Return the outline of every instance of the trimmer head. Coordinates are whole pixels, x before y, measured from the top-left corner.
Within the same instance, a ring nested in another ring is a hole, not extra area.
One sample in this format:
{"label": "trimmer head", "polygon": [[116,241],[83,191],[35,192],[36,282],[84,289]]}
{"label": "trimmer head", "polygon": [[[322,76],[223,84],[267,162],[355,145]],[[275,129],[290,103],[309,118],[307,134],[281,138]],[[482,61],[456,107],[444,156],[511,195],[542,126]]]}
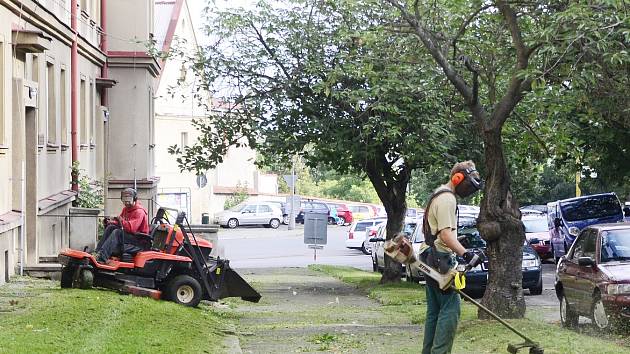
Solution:
{"label": "trimmer head", "polygon": [[537,345],[539,344],[532,342],[523,342],[525,343],[515,344],[508,344],[507,351],[510,353],[515,354],[521,349],[525,348],[529,348],[529,354],[544,354],[544,350]]}

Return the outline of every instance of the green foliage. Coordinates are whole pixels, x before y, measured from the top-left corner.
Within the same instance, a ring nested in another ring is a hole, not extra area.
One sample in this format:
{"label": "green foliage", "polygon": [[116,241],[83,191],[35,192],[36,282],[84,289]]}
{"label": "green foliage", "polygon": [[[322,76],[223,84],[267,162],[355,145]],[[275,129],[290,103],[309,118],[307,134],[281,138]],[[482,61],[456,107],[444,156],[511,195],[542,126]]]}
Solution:
{"label": "green foliage", "polygon": [[96,180],[92,180],[85,174],[85,170],[79,168],[79,162],[75,161],[72,165],[72,174],[78,177],[79,192],[75,202],[75,206],[85,208],[95,208],[102,209],[104,206],[104,195],[103,182]]}
{"label": "green foliage", "polygon": [[247,182],[242,185],[239,180],[235,188],[235,192],[228,197],[226,199],[224,203],[224,210],[229,209],[241,203],[246,200],[249,196]]}

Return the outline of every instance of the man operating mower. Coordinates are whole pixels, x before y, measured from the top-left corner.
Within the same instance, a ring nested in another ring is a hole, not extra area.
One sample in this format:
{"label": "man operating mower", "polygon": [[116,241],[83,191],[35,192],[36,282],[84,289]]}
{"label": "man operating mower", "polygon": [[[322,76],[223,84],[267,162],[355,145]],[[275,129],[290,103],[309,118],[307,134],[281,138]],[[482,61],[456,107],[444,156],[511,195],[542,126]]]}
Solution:
{"label": "man operating mower", "polygon": [[[483,186],[483,182],[472,161],[466,161],[455,164],[451,170],[449,182],[436,189],[428,201],[422,229],[426,243],[430,248],[424,254],[427,259],[426,263],[443,274],[457,264],[456,254],[463,257],[467,262],[474,266],[482,262],[482,258],[477,257],[475,263],[475,254],[465,249],[457,239],[457,202],[456,197],[465,198],[480,190]],[[460,295],[452,289],[442,291],[436,281],[427,276],[426,288],[427,310],[422,354],[435,354],[450,353],[452,348],[460,314]]]}
{"label": "man operating mower", "polygon": [[121,200],[124,206],[119,216],[109,219],[104,220],[106,227],[102,238],[100,239],[94,252],[97,262],[105,264],[112,254],[127,253],[133,254],[150,247],[145,239],[135,235],[138,233],[149,234],[148,215],[146,210],[137,199],[137,193],[135,189],[131,188],[126,188],[121,193]]}

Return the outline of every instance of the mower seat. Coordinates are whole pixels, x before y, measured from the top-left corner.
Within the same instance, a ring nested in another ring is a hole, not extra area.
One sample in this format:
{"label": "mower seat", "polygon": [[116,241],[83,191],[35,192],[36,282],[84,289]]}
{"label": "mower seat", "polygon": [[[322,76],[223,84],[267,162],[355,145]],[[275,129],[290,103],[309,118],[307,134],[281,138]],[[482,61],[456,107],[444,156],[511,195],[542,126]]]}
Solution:
{"label": "mower seat", "polygon": [[[153,240],[155,239],[156,233],[160,232],[164,232],[167,230],[159,224],[149,224],[149,234],[141,233],[135,233],[134,235],[140,238],[140,239],[144,239],[148,246],[145,250],[161,251],[161,249],[157,249],[154,247]],[[134,258],[137,253],[143,251],[139,251],[134,253],[123,253],[120,258],[121,262],[133,262]]]}

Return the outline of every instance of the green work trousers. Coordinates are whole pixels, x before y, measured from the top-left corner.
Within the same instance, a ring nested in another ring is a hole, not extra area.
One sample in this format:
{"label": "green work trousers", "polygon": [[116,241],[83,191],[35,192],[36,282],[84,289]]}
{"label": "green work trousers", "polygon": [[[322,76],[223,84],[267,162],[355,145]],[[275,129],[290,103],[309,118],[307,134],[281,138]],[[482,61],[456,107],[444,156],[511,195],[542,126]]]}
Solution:
{"label": "green work trousers", "polygon": [[426,291],[427,307],[422,354],[436,354],[451,353],[460,314],[460,297],[458,293],[452,290],[446,293],[431,285],[425,286]]}

